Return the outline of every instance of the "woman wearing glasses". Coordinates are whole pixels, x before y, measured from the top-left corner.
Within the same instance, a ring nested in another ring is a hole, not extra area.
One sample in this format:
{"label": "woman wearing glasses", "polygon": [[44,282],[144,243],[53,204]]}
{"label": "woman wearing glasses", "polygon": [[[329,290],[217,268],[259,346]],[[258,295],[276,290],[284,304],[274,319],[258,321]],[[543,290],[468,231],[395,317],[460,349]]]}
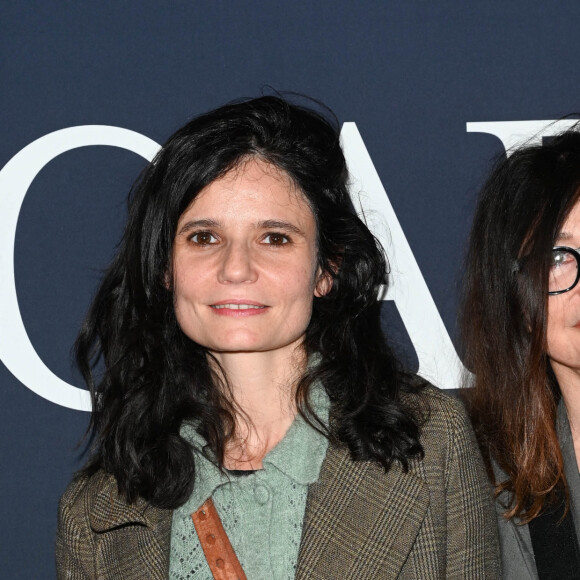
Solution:
{"label": "woman wearing glasses", "polygon": [[481,193],[474,222],[467,260],[461,322],[466,365],[473,373],[472,388],[466,392],[469,409],[495,488],[505,578],[580,578],[580,318],[580,254],[580,132],[576,128],[536,146],[525,146],[497,164]]}

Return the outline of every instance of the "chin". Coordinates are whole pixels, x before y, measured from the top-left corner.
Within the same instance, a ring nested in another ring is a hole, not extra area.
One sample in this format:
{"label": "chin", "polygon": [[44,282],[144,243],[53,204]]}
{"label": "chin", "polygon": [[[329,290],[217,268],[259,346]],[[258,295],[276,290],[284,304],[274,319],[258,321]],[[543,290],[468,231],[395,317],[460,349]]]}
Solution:
{"label": "chin", "polygon": [[239,339],[215,341],[210,341],[204,345],[211,351],[223,353],[250,352],[257,352],[269,350],[268,345],[261,340],[244,338],[245,339]]}
{"label": "chin", "polygon": [[283,342],[274,342],[259,340],[246,340],[242,341],[232,341],[207,344],[207,347],[210,351],[221,354],[232,353],[262,353],[280,351],[285,349],[295,343],[291,340],[289,343]]}

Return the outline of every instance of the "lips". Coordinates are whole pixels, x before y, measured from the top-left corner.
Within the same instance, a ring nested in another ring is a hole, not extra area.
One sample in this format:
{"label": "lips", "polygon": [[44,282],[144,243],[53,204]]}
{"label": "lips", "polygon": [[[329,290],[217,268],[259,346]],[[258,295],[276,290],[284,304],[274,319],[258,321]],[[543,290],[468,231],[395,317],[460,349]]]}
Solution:
{"label": "lips", "polygon": [[216,314],[237,317],[245,317],[265,313],[269,308],[269,306],[255,301],[242,299],[226,299],[210,305],[212,311]]}
{"label": "lips", "polygon": [[215,309],[225,309],[240,310],[263,309],[267,307],[262,305],[244,304],[227,303],[225,304],[218,304],[210,306]]}

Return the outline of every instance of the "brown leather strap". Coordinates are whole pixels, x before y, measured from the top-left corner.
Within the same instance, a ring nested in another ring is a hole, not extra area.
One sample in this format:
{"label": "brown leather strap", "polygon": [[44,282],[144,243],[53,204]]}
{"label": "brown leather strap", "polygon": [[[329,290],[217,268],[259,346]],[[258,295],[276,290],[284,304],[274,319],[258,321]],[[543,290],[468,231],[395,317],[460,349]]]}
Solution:
{"label": "brown leather strap", "polygon": [[191,515],[200,543],[213,576],[215,580],[247,580],[244,572],[226,533],[211,497],[195,512]]}

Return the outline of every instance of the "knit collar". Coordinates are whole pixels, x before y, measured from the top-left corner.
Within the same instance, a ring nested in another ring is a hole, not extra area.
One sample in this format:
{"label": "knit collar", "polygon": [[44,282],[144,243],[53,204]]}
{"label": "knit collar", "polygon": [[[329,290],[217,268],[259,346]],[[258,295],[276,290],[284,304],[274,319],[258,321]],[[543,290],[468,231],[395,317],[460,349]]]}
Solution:
{"label": "knit collar", "polygon": [[[308,485],[317,481],[328,446],[328,439],[310,426],[301,416],[297,415],[284,437],[263,459],[263,469],[258,472],[267,476],[269,470],[277,470],[296,483],[302,485]],[[177,510],[187,516],[197,510],[218,487],[240,480],[239,478],[219,469],[215,462],[201,451],[206,443],[192,423],[182,425],[181,434],[192,446],[195,457],[196,472],[194,489],[190,499]],[[324,425],[328,425],[330,402],[325,390],[320,386],[316,386],[311,389],[310,402],[313,410]]]}

